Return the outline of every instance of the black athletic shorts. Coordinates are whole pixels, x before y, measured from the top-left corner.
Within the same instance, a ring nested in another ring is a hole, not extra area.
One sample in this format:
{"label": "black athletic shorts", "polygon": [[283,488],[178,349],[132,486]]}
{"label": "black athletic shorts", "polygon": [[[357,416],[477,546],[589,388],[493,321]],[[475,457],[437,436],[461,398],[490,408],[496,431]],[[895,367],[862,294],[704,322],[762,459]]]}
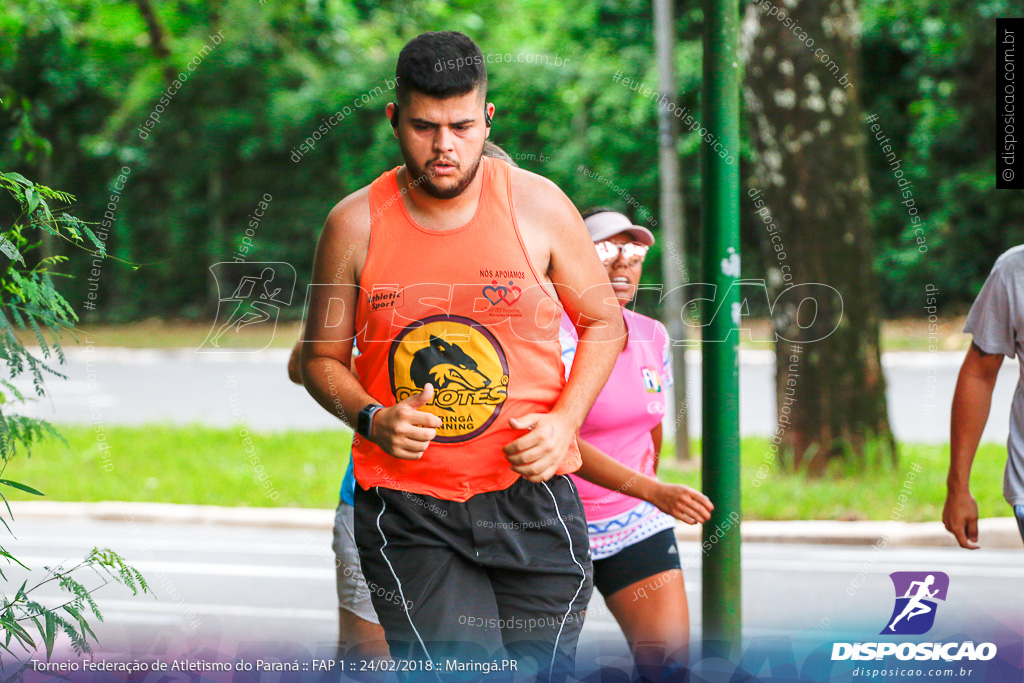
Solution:
{"label": "black athletic shorts", "polygon": [[[420,669],[410,678],[423,681],[479,680],[488,661],[502,668],[483,676],[488,681],[504,680],[501,674],[523,676],[523,671],[539,673],[537,681],[564,680],[573,672],[576,645],[593,587],[589,542],[583,508],[572,481],[562,474],[540,484],[521,478],[507,489],[477,495],[462,503],[380,487],[355,488],[355,536],[365,580],[394,660],[417,661]],[[456,675],[462,663],[477,669],[467,678]],[[421,670],[427,660],[435,672]],[[506,660],[517,660],[513,672]],[[437,668],[448,675],[435,676]]]}
{"label": "black athletic shorts", "polygon": [[678,550],[673,529],[665,529],[641,541],[624,548],[614,555],[593,562],[595,586],[605,598],[632,584],[672,569],[681,569]]}

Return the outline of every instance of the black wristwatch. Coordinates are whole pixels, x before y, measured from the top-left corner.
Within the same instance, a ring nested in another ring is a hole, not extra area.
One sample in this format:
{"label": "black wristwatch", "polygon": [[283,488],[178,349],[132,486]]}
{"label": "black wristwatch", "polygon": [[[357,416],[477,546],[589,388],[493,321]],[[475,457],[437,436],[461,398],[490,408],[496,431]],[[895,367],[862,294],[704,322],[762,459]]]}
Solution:
{"label": "black wristwatch", "polygon": [[356,433],[367,439],[370,439],[370,434],[373,414],[384,407],[380,404],[372,403],[363,407],[358,414]]}

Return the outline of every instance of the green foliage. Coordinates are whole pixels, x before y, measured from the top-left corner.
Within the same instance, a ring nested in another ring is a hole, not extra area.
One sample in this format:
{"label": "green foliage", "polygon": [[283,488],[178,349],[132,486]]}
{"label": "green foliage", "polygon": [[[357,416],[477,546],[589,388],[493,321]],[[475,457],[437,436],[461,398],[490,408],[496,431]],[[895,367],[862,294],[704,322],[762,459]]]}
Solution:
{"label": "green foliage", "polygon": [[1024,230],[1017,219],[1024,210],[1023,193],[995,190],[995,81],[996,75],[995,18],[1020,14],[1020,3],[1009,0],[970,1],[966,0],[862,0],[861,11],[863,23],[862,86],[858,87],[866,113],[874,113],[900,160],[921,217],[927,251],[919,251],[911,221],[891,169],[875,140],[869,137],[867,155],[870,165],[877,250],[876,265],[882,280],[882,302],[888,311],[922,313],[925,283],[938,285],[940,308],[948,313],[964,311],[980,289],[998,254],[1024,241]]}
{"label": "green foliage", "polygon": [[[212,5],[155,4],[170,57],[158,58],[135,5],[68,0],[57,6],[31,2],[3,20],[14,40],[0,51],[0,73],[11,74],[8,92],[33,104],[32,124],[54,147],[54,181],[82,198],[78,214],[98,218],[113,204],[109,253],[147,266],[129,280],[123,267],[104,268],[99,317],[110,321],[136,319],[145,315],[204,317],[213,312],[208,265],[232,257],[264,192],[274,197],[256,232],[247,260],[288,261],[307,279],[319,229],[333,204],[402,160],[382,110],[393,94],[374,90],[392,75],[400,46],[423,30],[457,29],[470,34],[489,55],[545,55],[549,63],[501,62],[490,65],[490,98],[498,107],[491,139],[522,156],[519,164],[556,181],[581,208],[600,203],[626,209],[626,197],[576,170],[580,163],[611,179],[648,211],[657,216],[657,161],[655,108],[650,100],[611,82],[615,71],[654,83],[649,4],[634,2],[523,3],[516,13],[499,4],[415,2],[397,6],[351,0],[300,5],[231,0]],[[683,90],[677,104],[695,108],[699,83],[699,14],[690,9],[681,13],[678,67]],[[208,53],[166,104],[159,103],[168,84],[162,70],[181,71],[219,29],[225,41]],[[373,97],[326,134],[297,163],[290,156],[328,118],[365,93]],[[691,134],[680,141],[689,195],[688,218],[695,225],[698,141]],[[61,284],[71,301],[85,294],[84,276]],[[143,140],[138,129],[160,104],[160,121]],[[659,281],[658,245],[649,262],[647,281]],[[122,194],[112,189],[122,169],[130,169]],[[88,263],[70,263],[70,272],[80,276],[88,272]],[[11,139],[16,128],[0,120],[0,136]],[[653,313],[654,295],[638,307]],[[299,306],[283,313],[297,319]]]}
{"label": "green foliage", "polygon": [[[3,487],[36,497],[44,494],[26,484],[2,476],[12,458],[23,452],[25,457],[48,435],[67,443],[48,421],[10,412],[11,408],[29,400],[14,383],[20,375],[29,374],[36,396],[45,396],[44,374],[64,378],[48,361],[66,362],[59,341],[61,334],[72,330],[78,316],[54,286],[55,266],[67,261],[67,257],[39,255],[42,233],[78,246],[90,244],[101,258],[106,255],[104,244],[83,221],[54,206],[74,203],[74,196],[32,181],[15,172],[0,172],[0,189],[6,192],[12,218],[9,224],[0,224],[0,246],[5,264],[0,270],[0,359],[6,362],[7,373],[0,381],[0,495],[10,519],[14,518]],[[68,636],[76,652],[92,652],[88,640],[97,638],[86,620],[87,612],[99,620],[103,619],[91,593],[112,581],[126,586],[134,593],[150,591],[142,575],[112,550],[95,550],[71,569],[44,567],[45,577],[30,588],[25,581],[10,597],[5,589],[0,606],[0,630],[3,634],[2,651],[15,656],[16,649],[32,651],[42,642],[48,659],[52,654],[55,640],[60,632]],[[56,608],[47,607],[32,599],[32,592],[53,582],[69,599]],[[91,568],[104,583],[89,589],[72,575]],[[15,330],[31,330],[43,358],[36,357],[21,341]],[[30,569],[0,545],[0,556],[10,565]],[[0,511],[0,521],[10,531],[7,519]],[[5,572],[0,568],[0,581],[9,582]],[[27,661],[11,678],[19,676],[28,665]]]}
{"label": "green foliage", "polygon": [[[135,4],[67,0],[63,3],[24,2],[0,19],[0,28],[11,40],[0,47],[0,98],[33,115],[0,118],[0,167],[10,154],[26,158],[36,176],[48,145],[59,160],[52,181],[84,198],[79,214],[99,217],[113,204],[111,254],[148,265],[130,280],[124,267],[106,269],[97,317],[110,321],[133,320],[148,315],[208,317],[214,309],[207,267],[236,253],[259,197],[268,192],[274,199],[258,228],[248,260],[288,261],[308,278],[317,232],[335,202],[402,160],[382,111],[392,94],[385,90],[347,116],[296,163],[290,154],[330,116],[386,82],[403,42],[424,30],[461,29],[491,55],[547,55],[548,63],[493,62],[489,67],[491,101],[498,107],[491,138],[519,157],[519,164],[554,180],[581,207],[608,204],[642,220],[623,195],[576,170],[581,165],[610,179],[658,219],[657,111],[651,99],[611,81],[614,73],[655,86],[650,3],[596,0],[544,3],[520,0],[515,7],[483,2],[385,4],[364,0],[300,4],[231,0],[215,3],[155,4],[169,58],[159,58]],[[861,72],[856,88],[866,113],[876,113],[898,152],[925,224],[928,251],[921,253],[892,173],[872,139],[868,149],[882,301],[888,313],[920,312],[924,283],[940,284],[940,301],[951,313],[968,305],[998,254],[1024,237],[1014,218],[1024,210],[1024,195],[994,190],[994,17],[1015,15],[1012,1],[864,0]],[[677,106],[699,111],[701,13],[697,2],[677,6]],[[679,139],[687,226],[686,263],[693,278],[699,226],[699,138],[685,130]],[[169,72],[180,73],[219,29],[225,40],[209,52],[168,102],[161,104]],[[756,247],[760,227],[749,210],[742,215],[746,277],[763,277]],[[646,263],[645,282],[661,282],[660,240]],[[82,277],[61,284],[68,298],[82,297],[86,286]],[[144,140],[138,131],[159,104],[160,121]],[[124,168],[130,169],[123,194],[111,189]],[[654,295],[638,302],[640,312],[655,312]],[[89,264],[74,263],[70,272],[82,276]],[[298,306],[284,315],[298,318]]]}
{"label": "green foliage", "polygon": [[[11,381],[26,373],[31,377],[35,395],[44,396],[44,373],[61,378],[66,377],[45,362],[54,357],[63,364],[64,357],[57,337],[48,343],[43,329],[57,336],[72,329],[77,317],[70,305],[54,287],[52,267],[67,260],[64,256],[42,257],[31,268],[26,265],[25,254],[31,258],[39,246],[39,239],[29,237],[29,231],[40,231],[74,242],[82,242],[91,232],[83,222],[63,212],[55,216],[48,205],[52,201],[67,203],[74,201],[74,197],[28,180],[19,174],[0,172],[0,186],[20,209],[10,226],[0,226],[0,239],[9,250],[13,244],[15,259],[2,256],[8,263],[0,272],[0,359],[6,362],[8,373],[0,382],[0,453],[5,463],[22,447],[29,453],[32,445],[45,436],[59,436],[50,424],[43,420],[8,413],[7,406],[28,400]],[[32,331],[41,351],[42,359],[30,353],[15,333],[16,329]]]}
{"label": "green foliage", "polygon": [[[80,654],[93,651],[87,639],[97,637],[85,618],[89,614],[102,622],[103,617],[91,594],[111,582],[126,586],[135,595],[152,592],[141,573],[125,563],[122,557],[110,549],[94,548],[86,558],[69,568],[59,565],[53,568],[44,566],[45,576],[30,588],[26,579],[11,597],[4,595],[0,607],[0,628],[5,635],[0,647],[9,654],[18,655],[12,644],[29,652],[43,643],[48,660],[52,654],[56,638],[61,631],[68,636],[75,651]],[[45,585],[53,583],[69,598],[56,607],[47,607],[31,599],[30,594]],[[90,568],[103,582],[89,589],[72,575]],[[0,547],[0,556],[27,569],[8,552]],[[28,667],[30,662],[26,663],[7,680],[13,679]],[[7,580],[0,569],[0,577]]]}
{"label": "green foliage", "polygon": [[[423,30],[463,30],[489,55],[544,55],[548,61],[490,63],[490,99],[498,107],[491,139],[519,156],[520,165],[553,179],[582,208],[609,204],[642,221],[643,212],[627,205],[625,192],[658,219],[657,109],[649,97],[611,81],[615,72],[653,87],[657,83],[649,2],[593,0],[545,3],[520,0],[512,12],[505,4],[480,2],[383,4],[370,0],[291,4],[248,0],[155,5],[169,58],[158,57],[135,3],[24,2],[0,19],[0,30],[12,39],[0,47],[0,99],[20,103],[0,124],[0,167],[12,156],[28,159],[27,170],[83,197],[79,215],[101,217],[112,204],[111,254],[148,265],[136,276],[120,266],[105,269],[98,317],[112,322],[154,315],[205,318],[215,310],[207,266],[235,254],[259,199],[267,192],[274,198],[258,226],[247,260],[287,261],[308,278],[318,229],[335,202],[402,160],[382,109],[393,95],[383,87],[403,43]],[[994,190],[994,16],[1014,16],[1013,1],[864,0],[861,72],[856,87],[866,113],[876,113],[898,152],[924,222],[928,251],[921,253],[893,176],[872,138],[868,150],[882,300],[888,313],[920,312],[924,283],[940,284],[940,303],[954,310],[968,305],[998,254],[1024,237],[1014,218],[1024,210],[1024,196]],[[677,105],[699,112],[701,56],[699,3],[687,1],[677,7]],[[683,250],[693,280],[699,223],[699,137],[685,130],[679,139],[688,238]],[[296,163],[290,154],[328,118],[364,94],[372,97],[327,133]],[[763,277],[756,247],[760,227],[751,211],[742,211],[745,277]],[[662,282],[659,241],[647,262],[645,282]],[[190,72],[185,67],[219,30],[225,39]],[[62,282],[60,290],[73,300],[85,293],[85,277]],[[169,73],[186,73],[187,81],[163,104]],[[581,165],[614,181],[623,194],[576,170]],[[144,139],[139,130],[159,104],[159,122]],[[48,145],[61,163],[47,170],[41,160]],[[652,294],[637,304],[642,313],[656,311]],[[112,189],[125,168],[129,170],[122,194]],[[69,272],[87,274],[88,263],[73,263]],[[283,314],[297,319],[299,306]]]}

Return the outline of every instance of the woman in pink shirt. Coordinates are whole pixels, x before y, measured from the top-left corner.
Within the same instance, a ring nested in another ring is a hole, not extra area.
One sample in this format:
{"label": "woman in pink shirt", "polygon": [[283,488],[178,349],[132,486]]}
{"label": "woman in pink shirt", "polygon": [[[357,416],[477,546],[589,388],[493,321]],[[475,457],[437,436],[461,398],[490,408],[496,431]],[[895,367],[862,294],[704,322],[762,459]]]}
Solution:
{"label": "woman in pink shirt", "polygon": [[[666,389],[673,384],[670,340],[664,324],[627,308],[636,293],[645,256],[655,237],[645,228],[633,225],[625,215],[602,208],[584,213],[585,223],[606,267],[627,327],[627,339],[609,378],[580,429],[578,440],[584,465],[573,476],[587,517],[594,571],[594,582],[627,638],[641,675],[654,679],[663,676],[668,668],[685,666],[689,636],[688,610],[682,571],[674,534],[675,518],[690,524],[707,521],[713,506],[703,494],[689,487],[657,481],[656,474],[662,439],[662,420],[666,412]],[[572,322],[562,315],[562,351],[567,377],[578,340]]]}

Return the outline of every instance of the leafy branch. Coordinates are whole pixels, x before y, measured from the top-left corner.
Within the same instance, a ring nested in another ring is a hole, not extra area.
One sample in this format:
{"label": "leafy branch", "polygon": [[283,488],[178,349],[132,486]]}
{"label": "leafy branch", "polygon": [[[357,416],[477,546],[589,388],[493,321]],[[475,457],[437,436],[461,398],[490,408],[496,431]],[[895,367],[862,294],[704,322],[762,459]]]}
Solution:
{"label": "leafy branch", "polygon": [[[6,408],[30,400],[13,381],[23,374],[30,375],[35,395],[45,396],[44,376],[67,378],[48,363],[55,357],[59,364],[67,363],[59,341],[65,331],[73,336],[78,318],[71,306],[55,288],[53,277],[63,275],[52,270],[68,259],[59,255],[36,258],[35,266],[29,267],[24,257],[41,247],[40,233],[51,234],[101,257],[107,257],[105,245],[85,223],[57,206],[71,204],[75,199],[73,195],[38,184],[14,172],[0,172],[0,187],[19,207],[16,218],[6,230],[0,225],[0,252],[7,257],[6,266],[0,266],[0,360],[6,362],[9,377],[0,378],[0,500],[12,521],[14,515],[2,490],[4,486],[42,497],[41,491],[3,476],[10,460],[22,449],[28,458],[33,445],[50,436],[67,443],[52,425],[45,420],[9,412]],[[12,596],[0,594],[0,669],[4,653],[15,655],[15,647],[30,652],[42,644],[49,660],[58,634],[65,633],[76,653],[92,652],[88,639],[97,639],[86,617],[104,618],[91,594],[111,582],[129,587],[133,594],[152,593],[143,576],[112,549],[93,549],[88,556],[69,569],[44,567],[45,577],[30,588],[26,579]],[[69,598],[52,609],[31,598],[34,591],[48,584],[55,584]],[[90,590],[72,574],[91,569],[102,582]],[[37,357],[23,345],[18,333],[30,330],[38,344],[42,358]],[[31,571],[28,566],[0,545],[0,556],[11,566]],[[6,680],[18,679],[27,666],[27,662]],[[11,527],[0,508],[0,520],[10,533]],[[6,585],[8,577],[0,568],[0,577]],[[54,339],[48,341],[44,331],[51,333]]]}
{"label": "leafy branch", "polygon": [[[29,652],[39,646],[29,629],[33,629],[45,648],[48,659],[51,655],[57,635],[62,632],[68,636],[75,651],[80,654],[93,652],[87,638],[97,639],[86,619],[87,612],[102,622],[103,617],[91,594],[112,582],[126,586],[135,595],[152,592],[141,573],[126,563],[114,550],[93,548],[87,557],[69,569],[44,567],[45,577],[30,588],[25,580],[12,598],[3,597],[0,606],[0,626],[6,633],[0,648],[12,655],[17,654],[10,648],[12,641]],[[68,594],[70,599],[55,607],[49,608],[30,598],[29,594],[45,585],[56,583],[60,590]],[[103,582],[90,589],[71,575],[86,569],[92,569]],[[0,546],[0,556],[26,567]],[[1,570],[0,575],[6,580]]]}

